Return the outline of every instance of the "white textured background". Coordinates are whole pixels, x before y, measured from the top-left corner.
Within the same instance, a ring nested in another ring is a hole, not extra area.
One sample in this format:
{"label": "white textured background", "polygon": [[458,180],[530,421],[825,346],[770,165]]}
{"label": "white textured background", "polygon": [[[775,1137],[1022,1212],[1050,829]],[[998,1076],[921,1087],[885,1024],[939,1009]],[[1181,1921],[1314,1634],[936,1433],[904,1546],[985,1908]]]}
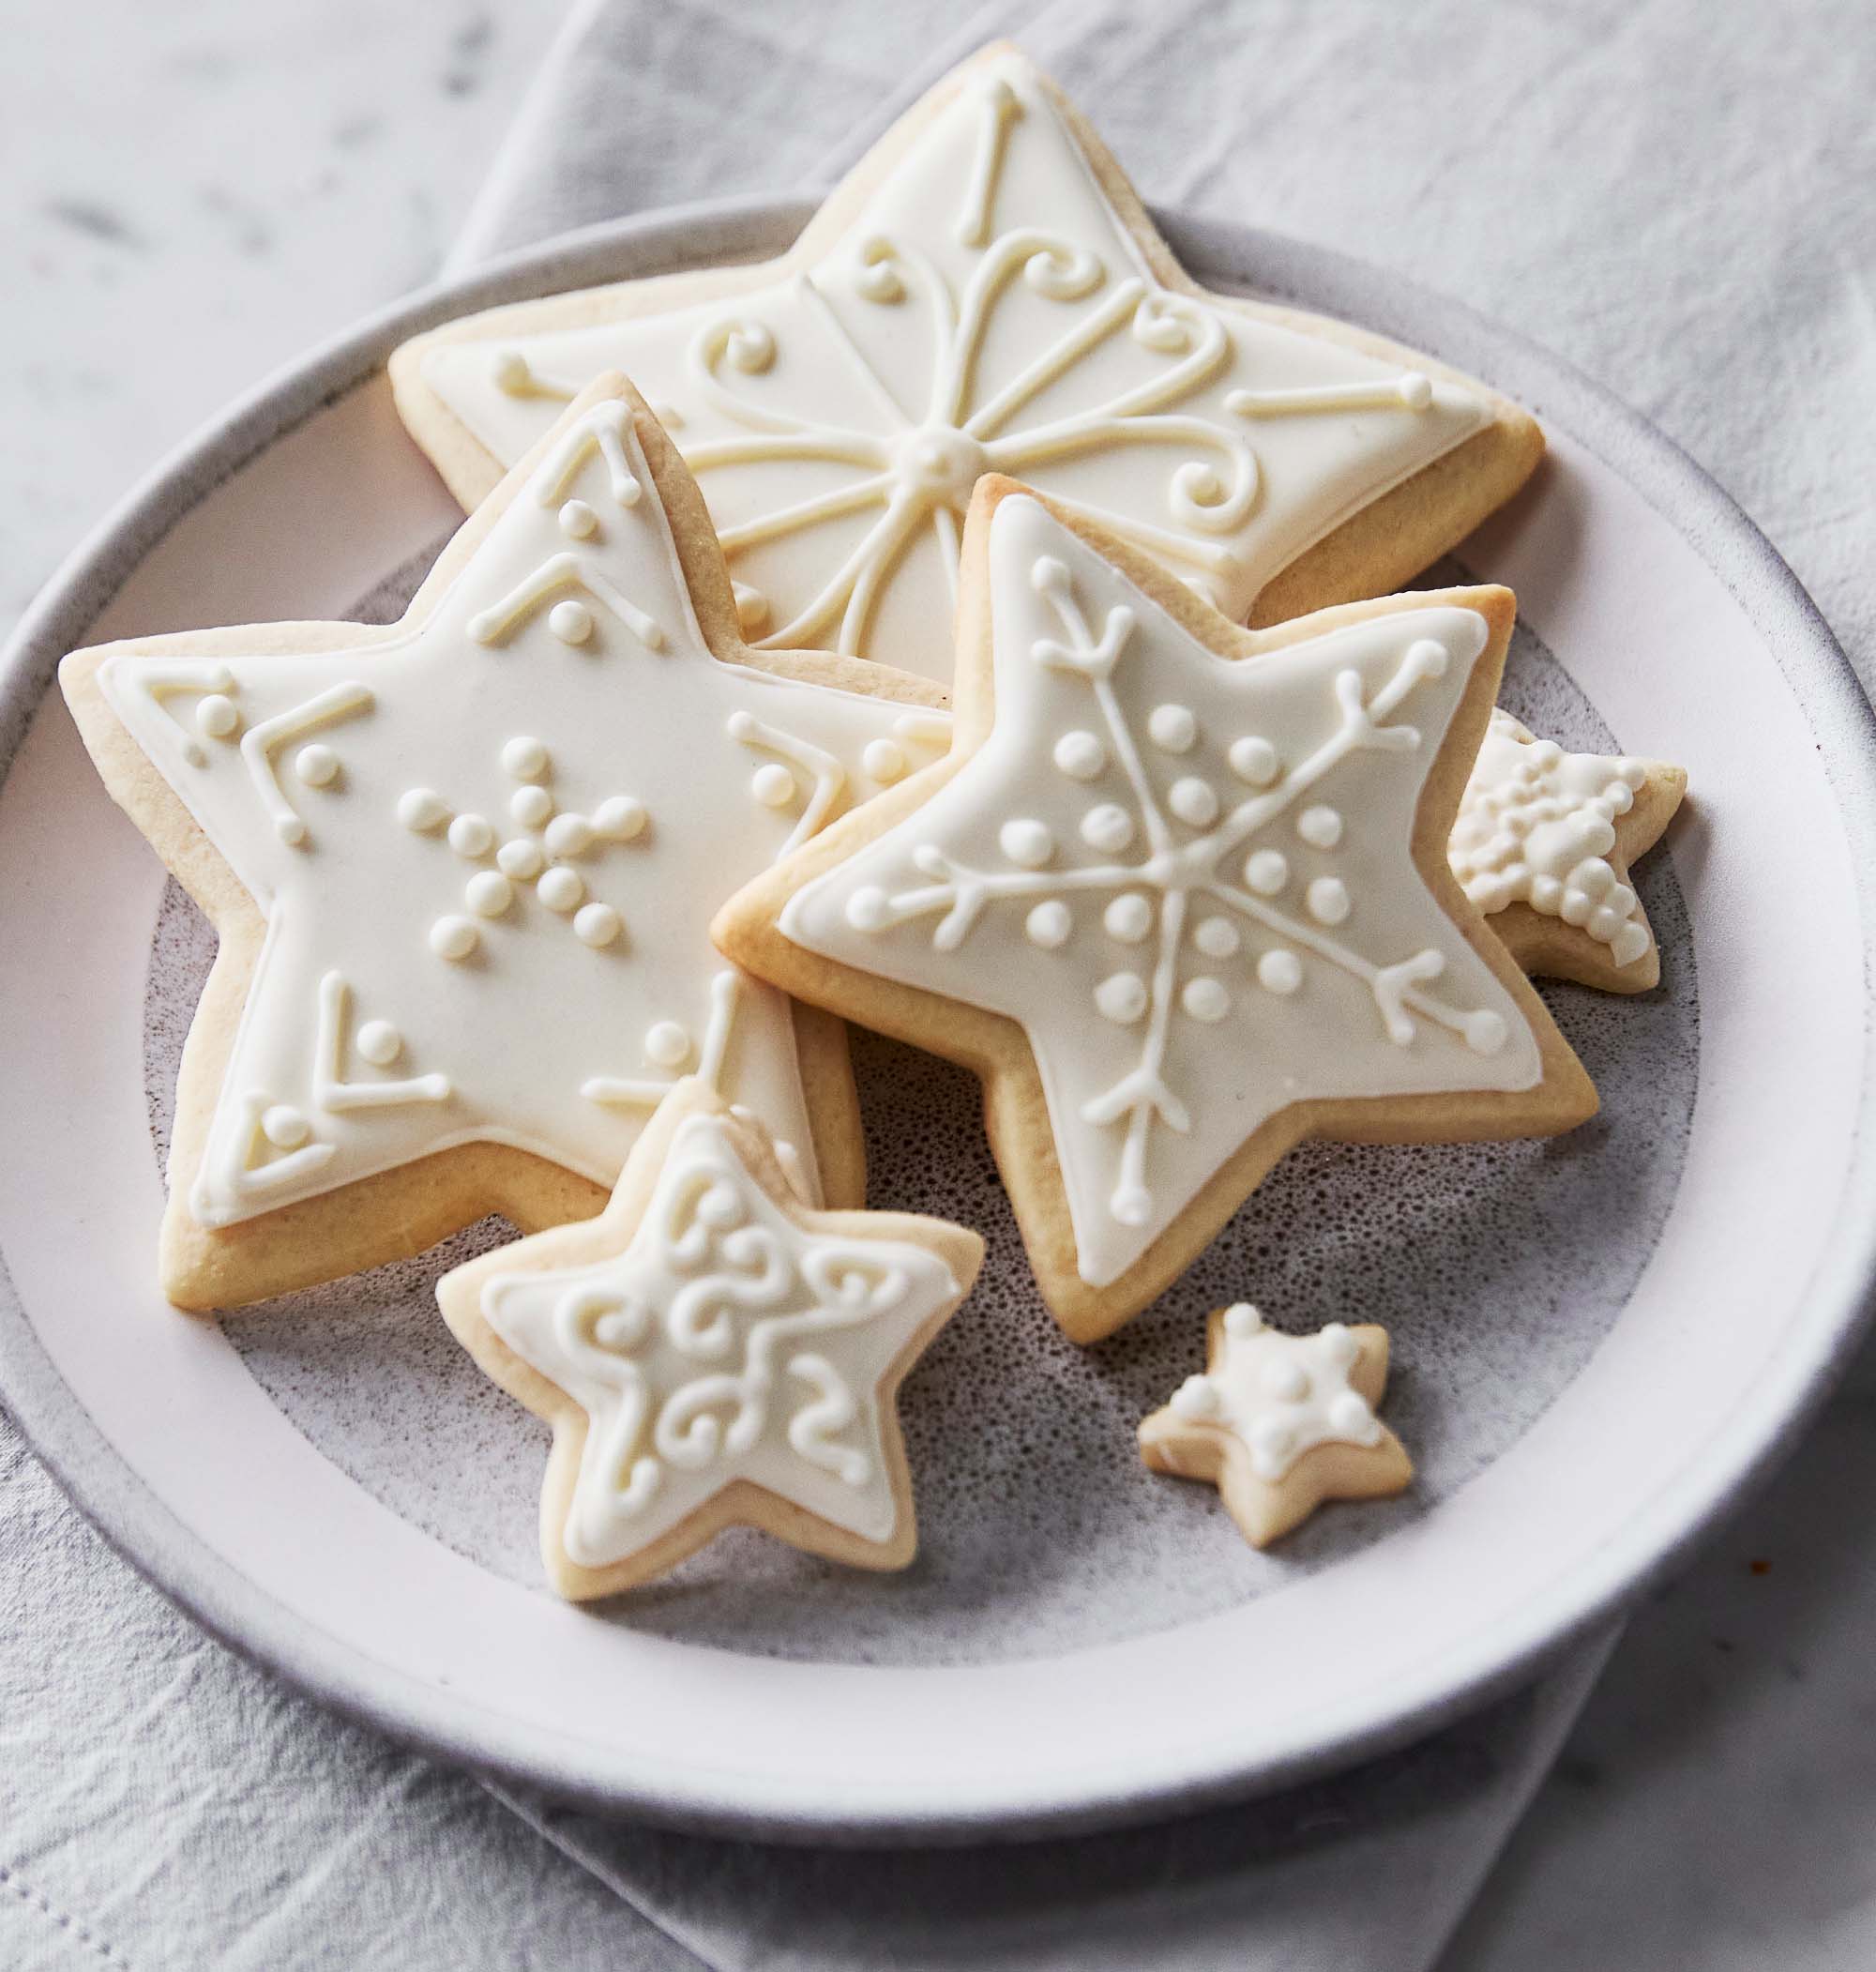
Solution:
{"label": "white textured background", "polygon": [[[1087,107],[1150,198],[1308,235],[1410,272],[1562,351],[1658,422],[1740,498],[1808,584],[1868,683],[1876,671],[1876,507],[1868,459],[1876,412],[1876,36],[1868,3],[1397,6],[1386,0],[1225,6],[950,8],[955,50],[1011,23]],[[361,0],[95,0],[81,9],[0,0],[7,72],[0,151],[0,631],[98,514],[171,444],[305,345],[431,274],[449,249],[560,10],[559,0],[388,7]],[[643,1922],[474,1786],[332,1721],[211,1645],[128,1573],[68,1510],[0,1415],[0,1966],[696,1966],[697,1957]],[[1876,1631],[1876,1356],[1857,1373],[1774,1491],[1640,1618],[1447,1963],[1448,1970],[1863,1968],[1876,1963],[1876,1712],[1867,1639]],[[632,112],[661,134],[636,202],[648,206],[696,186],[702,144],[719,192],[773,192],[848,158],[934,41],[919,8],[693,5],[642,8],[644,85]],[[553,172],[513,178],[505,210],[582,216],[581,153],[611,133],[573,126]],[[750,78],[733,113],[704,117],[661,86],[719,62]]]}

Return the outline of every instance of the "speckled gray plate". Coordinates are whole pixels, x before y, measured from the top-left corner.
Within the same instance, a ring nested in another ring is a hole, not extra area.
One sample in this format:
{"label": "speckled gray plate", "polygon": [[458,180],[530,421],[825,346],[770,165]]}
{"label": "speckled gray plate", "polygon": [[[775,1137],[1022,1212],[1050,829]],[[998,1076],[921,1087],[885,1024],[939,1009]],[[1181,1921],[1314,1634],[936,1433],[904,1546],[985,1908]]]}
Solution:
{"label": "speckled gray plate", "polygon": [[[1311,249],[1220,226],[1168,226],[1199,276],[1348,316],[1490,379],[1545,417],[1553,452],[1536,486],[1435,575],[1508,581],[1523,608],[1504,702],[1557,738],[1685,760],[1697,802],[1642,885],[1665,951],[1661,991],[1622,1002],[1563,987],[1549,997],[1605,1100],[1596,1123],[1554,1144],[1393,1151],[1311,1146],[1288,1160],[1176,1290],[1111,1343],[1083,1353],[1064,1342],[1036,1302],[964,1076],[882,1040],[857,1043],[875,1201],[960,1216],[991,1237],[985,1282],[905,1389],[923,1548],[903,1578],[851,1575],[744,1533],[722,1540],[654,1591],[598,1614],[563,1609],[539,1588],[534,1513],[545,1437],[455,1350],[430,1299],[440,1267],[502,1235],[482,1226],[437,1256],[274,1304],[219,1328],[177,1318],[155,1296],[150,1265],[176,1054],[213,948],[206,928],[96,786],[48,678],[72,644],[214,620],[396,613],[456,516],[396,422],[378,371],[391,344],[434,320],[520,295],[775,250],[803,213],[737,206],[590,232],[389,313],[265,388],[152,479],[75,559],[23,626],[6,670],[0,796],[0,1129],[9,1176],[0,1206],[0,1373],[8,1403],[78,1500],[130,1558],[217,1631],[325,1697],[447,1755],[674,1822],[816,1838],[955,1837],[1099,1823],[1273,1783],[1407,1738],[1512,1678],[1636,1590],[1785,1444],[1852,1341],[1872,1264],[1866,1003],[1873,801],[1870,710],[1791,574],[1715,488],[1632,416],[1545,356],[1459,311]],[[1246,1550],[1206,1490],[1148,1479],[1133,1453],[1132,1425],[1199,1361],[1203,1310],[1247,1293],[1291,1320],[1383,1319],[1397,1346],[1389,1415],[1417,1455],[1419,1481],[1400,1501],[1322,1515],[1273,1557]]]}

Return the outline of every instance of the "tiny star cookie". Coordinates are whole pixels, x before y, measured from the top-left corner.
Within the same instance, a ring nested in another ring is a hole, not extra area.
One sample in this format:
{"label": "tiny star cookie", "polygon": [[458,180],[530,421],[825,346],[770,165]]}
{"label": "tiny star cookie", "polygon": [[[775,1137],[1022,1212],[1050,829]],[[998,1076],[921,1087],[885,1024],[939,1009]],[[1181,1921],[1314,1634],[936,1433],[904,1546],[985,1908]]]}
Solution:
{"label": "tiny star cookie", "polygon": [[1332,1323],[1311,1335],[1294,1336],[1271,1328],[1252,1305],[1241,1302],[1209,1316],[1206,1371],[1187,1379],[1166,1405],[1142,1419],[1138,1435],[1143,1461],[1154,1471],[1214,1484],[1247,1541],[1262,1549],[1300,1525],[1325,1500],[1374,1498],[1400,1493],[1412,1479],[1412,1464],[1398,1438],[1374,1415],[1385,1387],[1389,1356],[1386,1331],[1378,1326]]}
{"label": "tiny star cookie", "polygon": [[761,1127],[693,1079],[668,1099],[632,1150],[612,1202],[598,1219],[537,1235],[446,1274],[436,1290],[448,1325],[490,1377],[554,1428],[541,1518],[544,1561],[552,1586],[573,1600],[614,1594],[672,1568],[730,1524],[752,1524],[798,1547],[856,1567],[903,1568],[916,1548],[911,1492],[894,1402],[900,1380],[967,1294],[982,1261],[982,1238],[952,1223],[902,1214],[814,1211],[798,1198]]}
{"label": "tiny star cookie", "polygon": [[788,253],[767,265],[635,281],[491,311],[436,329],[398,351],[391,371],[401,414],[460,498],[472,505],[591,375],[617,367],[643,387],[702,485],[731,565],[750,639],[777,648],[824,645],[947,681],[960,530],[975,481],[989,470],[1029,480],[1140,546],[1235,620],[1269,621],[1398,586],[1457,541],[1523,482],[1543,449],[1536,424],[1489,390],[1409,350],[1318,317],[1208,293],[1185,276],[1109,152],[1049,80],[1011,47],[986,48],[915,105],[838,189]]}
{"label": "tiny star cookie", "polygon": [[1630,865],[1657,843],[1685,797],[1686,771],[1665,763],[1569,752],[1552,741],[1539,738],[1506,713],[1494,712],[1465,793],[1448,848],[1451,865],[1463,888],[1526,971],[1618,993],[1648,992],[1659,981],[1659,953],[1645,912],[1629,880]]}
{"label": "tiny star cookie", "polygon": [[986,1078],[989,1130],[1045,1301],[1077,1341],[1105,1335],[1172,1283],[1291,1145],[1308,1135],[1370,1141],[1445,1141],[1556,1132],[1595,1113],[1596,1094],[1538,998],[1460,891],[1445,864],[1446,838],[1499,677],[1514,606],[1503,589],[1466,589],[1351,605],[1263,633],[1235,629],[1115,539],[1025,488],[993,478],[979,485],[963,561],[956,737],[951,754],[753,881],[720,912],[712,933],[737,963],[808,1000],[965,1063]]}
{"label": "tiny star cookie", "polygon": [[165,1292],[185,1308],[223,1308],[415,1251],[493,1209],[527,1228],[597,1211],[647,1116],[678,1078],[699,1073],[767,1119],[813,1193],[843,1202],[861,1196],[858,1125],[839,1030],[725,964],[706,937],[710,912],[734,884],[947,744],[947,724],[924,682],[847,660],[752,655],[742,645],[729,584],[694,486],[640,401],[615,377],[582,398],[448,545],[399,625],[267,625],[146,639],[75,653],[62,670],[67,696],[109,787],[217,924],[221,948],[184,1056],[160,1262]]}

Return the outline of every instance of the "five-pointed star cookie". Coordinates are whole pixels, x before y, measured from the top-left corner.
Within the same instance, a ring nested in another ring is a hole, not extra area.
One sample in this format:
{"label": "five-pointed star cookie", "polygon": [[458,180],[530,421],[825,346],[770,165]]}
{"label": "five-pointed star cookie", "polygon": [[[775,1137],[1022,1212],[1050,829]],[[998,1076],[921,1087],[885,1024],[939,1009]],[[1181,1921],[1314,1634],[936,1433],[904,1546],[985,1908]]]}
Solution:
{"label": "five-pointed star cookie", "polygon": [[1685,769],[1663,763],[1571,752],[1535,735],[1507,714],[1494,712],[1463,798],[1448,849],[1453,872],[1497,934],[1527,972],[1619,993],[1647,992],[1659,981],[1659,954],[1648,918],[1629,879],[1630,864],[1656,844],[1681,804],[1687,784]]}
{"label": "five-pointed star cookie", "polygon": [[797,1019],[783,995],[727,969],[705,934],[710,913],[736,882],[947,743],[924,683],[849,660],[753,656],[741,645],[729,584],[694,486],[637,398],[616,377],[596,387],[457,535],[398,625],[295,624],[169,635],[75,653],[62,672],[70,704],[111,789],[216,922],[222,945],[184,1056],[161,1261],[164,1288],[181,1306],[225,1307],[415,1251],[493,1209],[536,1225],[597,1211],[650,1111],[681,1074],[699,1071],[769,1121],[811,1186],[844,1203],[861,1195],[857,1123],[838,1028]]}
{"label": "five-pointed star cookie", "polygon": [[670,1569],[732,1523],[753,1524],[799,1547],[861,1568],[902,1568],[916,1548],[909,1480],[894,1400],[902,1376],[968,1292],[983,1257],[978,1235],[945,1221],[901,1214],[812,1211],[793,1191],[764,1131],[693,1080],[668,1099],[634,1149],[605,1213],[497,1251],[443,1278],[437,1295],[450,1327],[493,1380],[554,1427],[541,1514],[544,1561],[554,1588],[577,1600],[613,1593]]}
{"label": "five-pointed star cookie", "polygon": [[1025,489],[993,478],[979,485],[964,554],[954,751],[862,815],[848,817],[731,900],[712,932],[737,963],[813,1002],[962,1061],[985,1077],[990,1134],[1046,1301],[1077,1340],[1106,1334],[1172,1282],[1289,1146],[1309,1135],[1369,1141],[1455,1140],[1555,1132],[1594,1113],[1596,1093],[1535,994],[1460,890],[1445,863],[1446,838],[1499,677],[1514,606],[1503,589],[1467,589],[1351,606],[1263,633],[1236,630],[1120,542]]}
{"label": "five-pointed star cookie", "polygon": [[1395,587],[1452,545],[1521,484],[1543,447],[1536,423],[1494,394],[1415,353],[1328,320],[1205,292],[1185,276],[1108,151],[1053,85],[1012,48],[995,46],[957,69],[900,122],[830,198],[787,255],[765,265],[636,281],[498,309],[434,330],[397,352],[391,370],[402,416],[460,498],[472,504],[597,371],[621,369],[643,390],[700,479],[736,580],[749,636],[778,647],[825,645],[947,681],[959,531],[975,480],[990,470],[1028,480],[1154,555],[1233,619],[1267,622]]}
{"label": "five-pointed star cookie", "polygon": [[1384,1393],[1389,1356],[1386,1330],[1377,1326],[1330,1324],[1310,1336],[1293,1336],[1266,1327],[1256,1308],[1241,1302],[1209,1316],[1206,1372],[1188,1378],[1167,1404],[1142,1420],[1138,1435],[1143,1461],[1151,1470],[1214,1484],[1247,1541],[1262,1549],[1295,1527],[1326,1500],[1372,1498],[1399,1493],[1412,1480],[1412,1464],[1398,1438],[1373,1415]]}

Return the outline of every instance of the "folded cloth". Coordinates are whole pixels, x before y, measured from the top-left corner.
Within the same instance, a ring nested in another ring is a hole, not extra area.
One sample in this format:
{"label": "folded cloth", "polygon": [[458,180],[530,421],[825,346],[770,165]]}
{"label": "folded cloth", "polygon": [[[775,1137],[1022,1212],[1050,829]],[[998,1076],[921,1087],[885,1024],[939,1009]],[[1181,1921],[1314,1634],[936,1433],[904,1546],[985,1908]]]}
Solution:
{"label": "folded cloth", "polygon": [[[1030,1972],[1256,1966],[1415,1972],[1435,1961],[1560,1746],[1611,1646],[1612,1631],[1581,1646],[1545,1680],[1407,1751],[1267,1799],[1122,1833],[1010,1846],[868,1854],[730,1843],[661,1833],[565,1810],[512,1787],[500,1795],[549,1839],[711,1967],[813,1972],[1006,1967]],[[1187,99],[1209,61],[1248,84],[1263,46],[1229,9],[1175,8],[1146,23],[1122,10],[991,3],[957,21],[955,8],[844,0],[809,11],[582,0],[553,50],[460,236],[449,271],[556,233],[661,205],[738,192],[816,191],[835,180],[927,86],[988,38],[1013,37],[1079,94],[1091,75],[1113,85],[1086,90],[1089,108],[1146,189],[1202,187],[1198,160],[1218,156],[1246,110]],[[1207,134],[1216,107],[1231,110],[1222,134]]]}

